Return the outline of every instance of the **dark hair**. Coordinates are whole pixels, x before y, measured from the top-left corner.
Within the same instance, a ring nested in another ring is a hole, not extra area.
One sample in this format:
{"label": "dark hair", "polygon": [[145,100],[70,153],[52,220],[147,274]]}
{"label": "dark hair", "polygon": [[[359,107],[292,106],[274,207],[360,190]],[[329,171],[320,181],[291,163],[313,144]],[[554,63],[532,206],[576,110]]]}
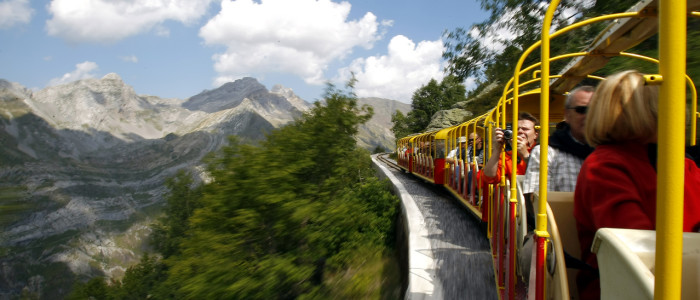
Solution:
{"label": "dark hair", "polygon": [[527,112],[521,111],[518,116],[518,120],[527,120],[531,121],[536,125],[538,125],[538,119],[533,115]]}

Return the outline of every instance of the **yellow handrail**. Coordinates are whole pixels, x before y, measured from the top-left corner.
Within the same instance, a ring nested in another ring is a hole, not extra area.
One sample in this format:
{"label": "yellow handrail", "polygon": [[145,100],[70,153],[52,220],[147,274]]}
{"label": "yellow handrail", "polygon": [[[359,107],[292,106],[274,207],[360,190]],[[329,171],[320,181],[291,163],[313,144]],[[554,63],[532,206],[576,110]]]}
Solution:
{"label": "yellow handrail", "polygon": [[682,242],[683,222],[683,212],[684,190],[684,143],[678,141],[685,140],[685,119],[674,116],[678,112],[685,112],[686,107],[685,96],[686,32],[687,18],[687,1],[674,1],[662,0],[659,5],[659,67],[663,82],[660,87],[658,130],[658,146],[657,203],[656,227],[657,233],[655,266],[656,264],[655,289],[655,299],[681,299]]}
{"label": "yellow handrail", "polygon": [[550,237],[547,228],[547,221],[546,208],[547,200],[548,152],[549,120],[549,94],[550,66],[550,38],[554,38],[550,34],[550,28],[554,13],[559,3],[559,0],[553,0],[547,10],[543,23],[541,37],[542,46],[540,47],[542,60],[541,69],[541,84],[540,107],[541,135],[545,137],[540,140],[540,165],[539,190],[540,194],[539,203],[539,210],[536,217],[537,255],[536,260],[538,263],[538,270],[536,286],[536,299],[541,300],[546,298],[546,291],[544,278],[541,274],[543,271],[540,262],[546,267],[546,239]]}

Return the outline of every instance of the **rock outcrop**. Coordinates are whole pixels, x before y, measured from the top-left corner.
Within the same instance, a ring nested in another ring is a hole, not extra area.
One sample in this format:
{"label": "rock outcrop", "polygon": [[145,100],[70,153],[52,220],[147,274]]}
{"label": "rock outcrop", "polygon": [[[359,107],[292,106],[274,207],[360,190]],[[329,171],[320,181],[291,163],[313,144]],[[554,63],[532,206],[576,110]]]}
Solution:
{"label": "rock outcrop", "polygon": [[444,128],[460,124],[468,120],[473,114],[472,112],[459,108],[454,108],[447,110],[442,110],[437,112],[433,115],[429,124],[426,129],[426,131],[430,131]]}

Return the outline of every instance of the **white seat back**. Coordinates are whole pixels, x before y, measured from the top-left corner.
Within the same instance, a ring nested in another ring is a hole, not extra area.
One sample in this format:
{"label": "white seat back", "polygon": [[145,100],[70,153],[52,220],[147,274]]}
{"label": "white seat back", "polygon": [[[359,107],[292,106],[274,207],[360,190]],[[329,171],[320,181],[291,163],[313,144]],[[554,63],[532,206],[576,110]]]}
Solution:
{"label": "white seat back", "polygon": [[[597,255],[601,279],[601,299],[654,299],[654,276],[656,232],[649,230],[639,230],[612,228],[603,228],[597,231],[591,251]],[[700,233],[683,233],[682,299],[700,299],[700,290],[698,283],[700,272]]]}

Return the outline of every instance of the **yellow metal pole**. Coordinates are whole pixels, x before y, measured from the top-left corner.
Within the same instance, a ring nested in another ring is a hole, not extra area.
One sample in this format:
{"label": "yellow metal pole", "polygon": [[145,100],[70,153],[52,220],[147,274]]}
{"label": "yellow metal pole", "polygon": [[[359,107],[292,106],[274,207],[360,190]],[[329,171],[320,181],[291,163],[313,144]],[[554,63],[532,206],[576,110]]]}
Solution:
{"label": "yellow metal pole", "polygon": [[687,3],[683,1],[661,0],[659,6],[659,66],[663,81],[660,89],[658,135],[657,214],[657,222],[655,294],[655,299],[681,299],[682,246],[684,185],[684,160],[685,118],[679,118],[678,113],[686,111],[685,90],[685,83]]}
{"label": "yellow metal pole", "polygon": [[[493,128],[492,123],[494,122],[493,118],[493,114],[488,115],[484,122],[485,130],[484,139],[485,143],[484,148],[484,164],[491,158],[492,138],[493,134],[492,129]],[[491,192],[490,187],[487,187],[487,189],[482,191],[486,197],[488,208],[487,232],[487,236],[490,241],[493,236],[493,227],[494,221],[493,204]],[[493,242],[490,243],[493,250]],[[497,107],[494,113],[497,114]]]}
{"label": "yellow metal pole", "polygon": [[[503,104],[501,113],[502,115],[499,120],[501,122],[499,127],[503,129],[507,128],[506,127],[507,111],[507,99],[505,96],[502,100]],[[500,166],[502,171],[501,174],[500,183],[500,187],[504,187],[505,185],[505,151],[501,151],[500,156]]]}
{"label": "yellow metal pole", "polygon": [[697,112],[697,91],[695,86],[691,78],[686,75],[686,80],[691,87],[692,97],[691,108],[691,126],[690,145],[695,147],[697,139],[697,121],[700,117],[700,113]]}
{"label": "yellow metal pole", "polygon": [[537,300],[546,299],[546,287],[544,275],[544,269],[546,269],[546,241],[549,236],[547,229],[547,217],[546,213],[547,197],[548,156],[549,118],[549,84],[550,72],[549,68],[550,62],[550,28],[554,13],[559,3],[559,0],[553,0],[550,4],[545,15],[542,28],[541,39],[541,75],[540,114],[541,127],[540,136],[540,166],[539,189],[540,196],[539,201],[539,211],[537,212],[536,233],[537,250],[536,263],[537,270],[536,275],[537,279],[535,296]]}
{"label": "yellow metal pole", "polygon": [[539,206],[539,212],[537,212],[537,231],[543,232],[547,232],[546,214],[548,174],[548,148],[549,126],[549,91],[550,69],[550,28],[554,13],[559,3],[559,0],[553,0],[550,4],[545,16],[543,23],[541,38],[541,81],[540,116],[540,163],[539,186],[540,201]]}

